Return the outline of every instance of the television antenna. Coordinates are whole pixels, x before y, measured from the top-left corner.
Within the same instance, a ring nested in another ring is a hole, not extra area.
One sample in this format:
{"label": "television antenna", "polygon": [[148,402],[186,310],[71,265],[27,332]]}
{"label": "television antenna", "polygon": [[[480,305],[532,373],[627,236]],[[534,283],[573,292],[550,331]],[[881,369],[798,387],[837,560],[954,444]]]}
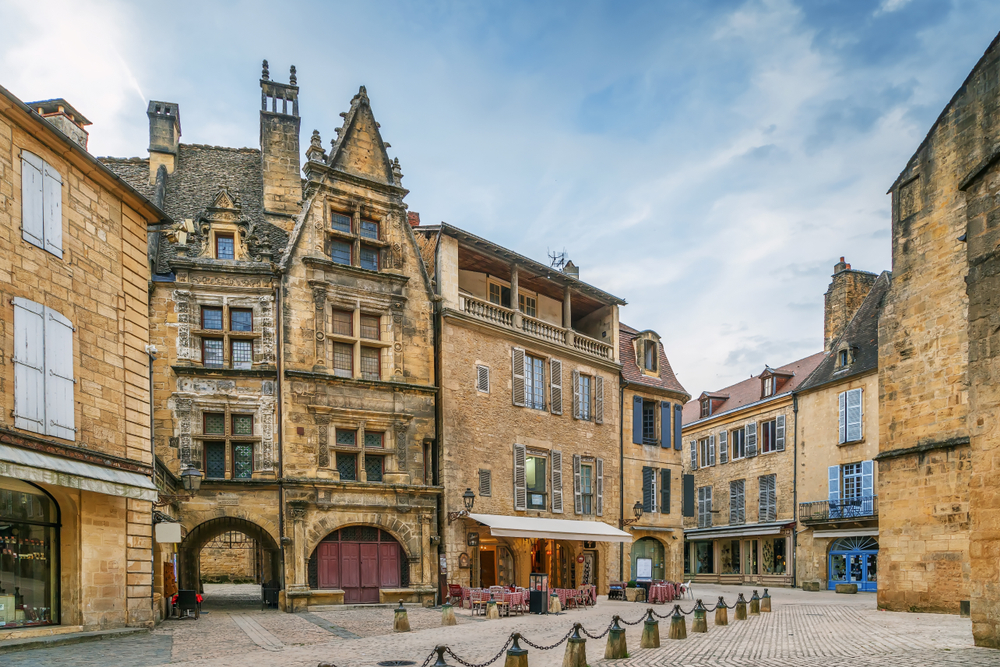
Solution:
{"label": "television antenna", "polygon": [[561,251],[548,251],[548,256],[550,260],[550,267],[558,271],[562,271],[567,261],[567,253],[565,249]]}

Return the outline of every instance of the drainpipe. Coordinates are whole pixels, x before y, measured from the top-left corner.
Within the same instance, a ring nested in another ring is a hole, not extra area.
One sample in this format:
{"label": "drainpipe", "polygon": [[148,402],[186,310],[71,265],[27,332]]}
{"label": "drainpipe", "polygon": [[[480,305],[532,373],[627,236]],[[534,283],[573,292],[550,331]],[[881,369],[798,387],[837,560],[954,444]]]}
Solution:
{"label": "drainpipe", "polygon": [[284,271],[279,270],[278,277],[278,283],[275,288],[275,307],[277,312],[275,316],[276,336],[276,362],[277,378],[275,387],[276,401],[276,422],[279,427],[277,438],[277,481],[279,488],[279,514],[278,518],[279,536],[279,544],[280,578],[279,585],[281,589],[285,589],[285,555],[283,542],[285,538],[284,514],[285,504],[282,458],[283,448],[282,393],[282,374],[283,366],[282,362],[283,322],[282,293]]}
{"label": "drainpipe", "polygon": [[[797,462],[797,455],[798,451],[797,442],[797,423],[798,405],[797,394],[793,392],[793,503],[793,518],[798,525],[797,480],[798,471]],[[792,587],[795,588],[797,584],[797,539],[798,533],[793,528],[793,537],[791,546],[792,552]]]}
{"label": "drainpipe", "polygon": [[[624,378],[620,376],[619,407],[619,412],[620,426],[619,430],[620,476],[620,482],[619,486],[620,498],[619,506],[620,510],[620,526],[624,521],[624,441],[623,437],[624,423],[623,411],[624,399],[624,390],[629,384]],[[624,581],[623,575],[624,569],[624,543],[619,543],[620,560],[619,567],[619,581]]]}
{"label": "drainpipe", "polygon": [[[154,428],[154,411],[153,390],[154,386],[153,373],[153,365],[156,360],[155,354],[157,353],[155,346],[147,344],[146,349],[149,361],[149,399],[150,415],[149,419],[150,437],[150,442],[152,458],[152,482],[155,489],[156,485],[156,464],[155,443],[153,430]],[[154,539],[151,543],[151,565],[150,598],[152,608],[153,597],[155,589],[156,567],[156,557],[155,555],[157,547]],[[156,508],[154,504],[151,508],[151,522],[155,524],[155,514]],[[157,610],[153,610],[155,619]]]}
{"label": "drainpipe", "polygon": [[[437,457],[430,465],[431,483],[443,487],[445,445],[443,427],[442,359],[443,349],[442,341],[443,327],[442,298],[440,294],[441,273],[440,268],[440,249],[441,235],[439,231],[435,247],[437,257],[435,262],[433,326],[434,344],[434,377],[437,390],[435,401],[435,438],[431,448],[431,454]],[[444,492],[436,495],[437,533],[438,540],[437,551],[437,561],[434,566],[436,587],[435,602],[444,602],[442,587],[440,560],[446,553],[444,535],[446,523],[444,503]],[[451,577],[449,572],[445,577]],[[437,476],[433,475],[437,469]]]}

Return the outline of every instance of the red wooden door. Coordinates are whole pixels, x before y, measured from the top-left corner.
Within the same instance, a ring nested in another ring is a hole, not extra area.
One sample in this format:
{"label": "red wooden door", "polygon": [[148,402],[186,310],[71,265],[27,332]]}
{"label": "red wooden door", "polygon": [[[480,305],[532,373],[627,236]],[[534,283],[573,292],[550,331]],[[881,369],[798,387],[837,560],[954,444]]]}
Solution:
{"label": "red wooden door", "polygon": [[325,542],[320,544],[318,556],[318,584],[320,588],[329,589],[335,589],[340,588],[340,544],[335,542]]}
{"label": "red wooden door", "polygon": [[361,577],[360,545],[356,543],[340,543],[341,557],[341,586],[345,593],[344,603],[355,603],[362,602]]}
{"label": "red wooden door", "polygon": [[378,563],[379,547],[378,543],[361,543],[360,548],[360,572],[361,602],[379,602],[379,567]]}
{"label": "red wooden door", "polygon": [[380,586],[386,588],[395,588],[399,587],[400,583],[399,548],[395,543],[381,543],[379,546],[379,578]]}

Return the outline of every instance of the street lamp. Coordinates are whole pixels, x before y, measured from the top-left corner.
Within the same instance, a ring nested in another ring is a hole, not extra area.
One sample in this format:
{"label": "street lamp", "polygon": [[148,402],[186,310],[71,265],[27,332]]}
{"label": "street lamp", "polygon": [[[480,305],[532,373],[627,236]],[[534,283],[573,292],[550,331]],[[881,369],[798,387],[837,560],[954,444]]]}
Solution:
{"label": "street lamp", "polygon": [[473,508],[475,500],[475,495],[471,488],[467,488],[462,497],[464,503],[465,509],[457,512],[449,512],[447,518],[450,525],[454,520],[467,517]]}
{"label": "street lamp", "polygon": [[173,494],[158,494],[158,498],[154,503],[154,507],[161,507],[179,501],[188,500],[196,495],[200,488],[203,477],[202,472],[193,466],[189,466],[184,469],[180,475],[182,488],[188,493],[172,495]]}
{"label": "street lamp", "polygon": [[623,528],[629,525],[637,523],[641,518],[643,514],[643,506],[641,501],[636,501],[633,508],[634,519],[622,520],[620,522],[620,526]]}

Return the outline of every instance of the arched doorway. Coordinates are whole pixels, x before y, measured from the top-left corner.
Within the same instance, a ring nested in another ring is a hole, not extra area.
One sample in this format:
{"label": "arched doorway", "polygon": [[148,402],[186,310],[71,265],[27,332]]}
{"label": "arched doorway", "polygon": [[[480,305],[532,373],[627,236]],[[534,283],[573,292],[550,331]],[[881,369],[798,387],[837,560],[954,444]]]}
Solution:
{"label": "arched doorway", "polygon": [[632,579],[653,580],[665,580],[665,550],[663,544],[654,537],[644,537],[633,543],[631,553],[632,569],[631,567]]}
{"label": "arched doorway", "polygon": [[201,556],[203,548],[207,545],[218,547],[223,543],[218,538],[236,533],[241,534],[254,543],[254,577],[257,583],[280,587],[281,583],[281,566],[280,549],[269,532],[253,522],[238,517],[218,517],[204,522],[189,531],[180,546],[178,557],[179,561],[178,581],[180,589],[203,591],[203,584],[201,574]]}
{"label": "arched doorway", "polygon": [[828,589],[833,590],[837,584],[846,583],[856,583],[859,591],[877,591],[877,573],[878,543],[873,537],[865,536],[854,536],[839,539],[831,544],[828,560]]}
{"label": "arched doorway", "polygon": [[58,504],[47,492],[31,483],[7,477],[0,477],[0,627],[5,629],[55,624],[59,624],[59,532],[60,518]]}
{"label": "arched doorway", "polygon": [[379,603],[381,589],[405,588],[409,586],[409,563],[403,548],[388,532],[372,526],[349,526],[335,531],[322,540],[313,551],[309,561],[309,586],[314,589],[339,589],[344,591],[344,603]]}

